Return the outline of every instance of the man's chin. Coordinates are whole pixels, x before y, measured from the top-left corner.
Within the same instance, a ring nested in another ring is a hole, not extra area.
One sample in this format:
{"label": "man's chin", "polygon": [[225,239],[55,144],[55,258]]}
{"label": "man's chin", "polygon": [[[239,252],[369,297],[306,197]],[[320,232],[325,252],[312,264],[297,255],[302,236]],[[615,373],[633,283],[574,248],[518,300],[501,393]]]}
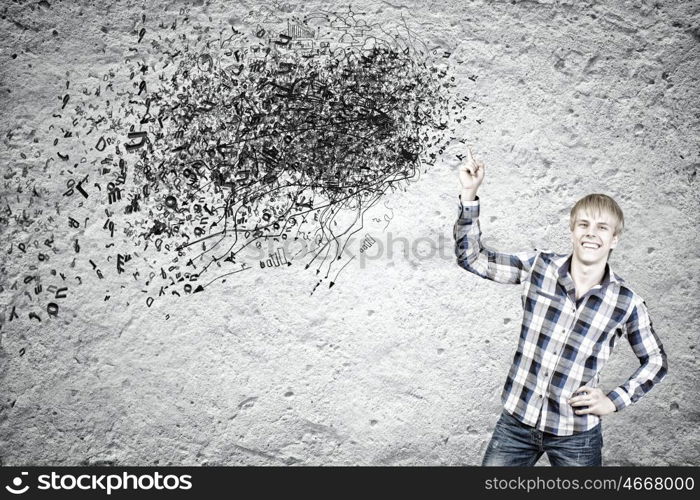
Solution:
{"label": "man's chin", "polygon": [[601,262],[606,262],[606,257],[604,254],[594,255],[575,253],[575,257],[580,263],[588,266],[597,264]]}

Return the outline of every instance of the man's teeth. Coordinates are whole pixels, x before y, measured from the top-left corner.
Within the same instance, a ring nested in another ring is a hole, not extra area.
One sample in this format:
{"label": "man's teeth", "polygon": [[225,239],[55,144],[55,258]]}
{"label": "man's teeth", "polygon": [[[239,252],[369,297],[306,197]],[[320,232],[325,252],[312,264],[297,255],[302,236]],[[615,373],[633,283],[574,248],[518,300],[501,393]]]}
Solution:
{"label": "man's teeth", "polygon": [[601,246],[600,245],[593,243],[585,242],[581,244],[583,245],[581,246],[587,247],[585,248],[597,249]]}

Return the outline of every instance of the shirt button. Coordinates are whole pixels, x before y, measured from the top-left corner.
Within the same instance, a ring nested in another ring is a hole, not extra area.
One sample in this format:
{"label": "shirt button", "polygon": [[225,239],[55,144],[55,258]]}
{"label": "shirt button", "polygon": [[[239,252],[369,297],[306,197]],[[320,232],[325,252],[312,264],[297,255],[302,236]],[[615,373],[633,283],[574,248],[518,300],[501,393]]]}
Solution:
{"label": "shirt button", "polygon": [[544,376],[546,377],[549,376],[549,372],[546,372]]}
{"label": "shirt button", "polygon": [[541,399],[543,396],[542,395],[538,395],[539,398]]}

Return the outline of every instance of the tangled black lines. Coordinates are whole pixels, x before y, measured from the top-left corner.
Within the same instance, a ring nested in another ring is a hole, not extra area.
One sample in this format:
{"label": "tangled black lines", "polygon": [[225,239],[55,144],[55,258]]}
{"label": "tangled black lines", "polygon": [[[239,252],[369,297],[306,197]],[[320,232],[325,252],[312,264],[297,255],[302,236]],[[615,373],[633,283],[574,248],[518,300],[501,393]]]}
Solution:
{"label": "tangled black lines", "polygon": [[[399,49],[385,44],[366,48],[349,46],[314,54],[279,48],[277,40],[260,47],[236,49],[230,65],[206,52],[192,52],[183,59],[168,84],[152,94],[149,105],[148,137],[154,137],[142,155],[142,192],[153,193],[161,209],[154,218],[141,219],[138,234],[146,238],[178,238],[178,250],[201,244],[201,252],[212,250],[212,262],[228,257],[233,262],[239,250],[261,239],[284,240],[290,237],[298,238],[307,215],[311,213],[318,227],[310,229],[329,268],[341,254],[345,236],[360,228],[363,213],[399,182],[417,178],[422,154],[440,138],[434,131],[447,128],[439,119],[444,116],[446,100],[441,99],[439,75],[429,70],[425,62],[416,62],[410,48]],[[352,222],[334,232],[340,212],[355,214]],[[214,238],[216,242],[208,247],[204,241]]]}

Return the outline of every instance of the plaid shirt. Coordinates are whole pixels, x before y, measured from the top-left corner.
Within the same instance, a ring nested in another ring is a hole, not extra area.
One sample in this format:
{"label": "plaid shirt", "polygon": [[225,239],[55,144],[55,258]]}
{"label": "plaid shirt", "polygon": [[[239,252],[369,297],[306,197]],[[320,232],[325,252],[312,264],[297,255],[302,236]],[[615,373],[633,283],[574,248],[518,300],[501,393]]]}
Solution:
{"label": "plaid shirt", "polygon": [[603,281],[577,300],[574,283],[569,272],[571,254],[565,255],[534,250],[510,254],[498,252],[482,246],[479,222],[479,199],[459,203],[459,215],[454,227],[455,249],[458,265],[481,277],[501,283],[522,284],[523,315],[519,343],[502,394],[502,402],[506,411],[525,424],[559,436],[566,436],[594,428],[601,419],[595,415],[577,415],[567,401],[580,386],[598,387],[599,374],[619,337],[626,336],[641,365],[627,381],[607,394],[618,411],[639,399],[664,377],[667,371],[666,355],[659,339],[655,333],[644,301],[613,273],[608,263]]}

